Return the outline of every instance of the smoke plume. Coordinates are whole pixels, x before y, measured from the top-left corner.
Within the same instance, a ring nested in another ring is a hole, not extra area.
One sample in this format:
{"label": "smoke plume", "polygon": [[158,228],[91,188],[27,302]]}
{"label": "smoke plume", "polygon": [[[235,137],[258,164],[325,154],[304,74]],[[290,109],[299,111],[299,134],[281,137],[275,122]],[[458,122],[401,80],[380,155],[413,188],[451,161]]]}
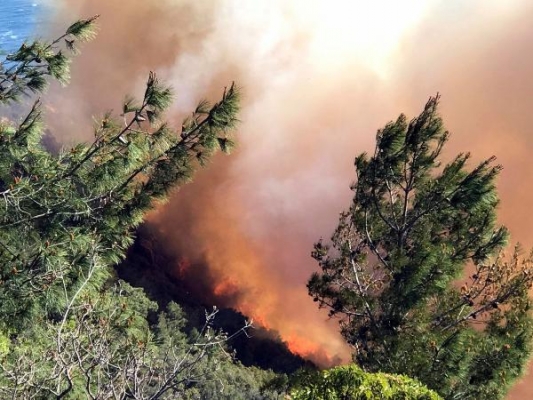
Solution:
{"label": "smoke plume", "polygon": [[[533,246],[533,214],[528,211],[533,195],[528,184],[533,168],[527,157],[533,148],[530,132],[533,120],[532,5],[525,0],[510,0],[505,2],[417,0],[402,2],[380,0],[375,2],[304,0],[283,1],[191,0],[128,1],[102,0],[56,3],[54,29],[80,17],[101,14],[99,36],[87,46],[72,68],[72,84],[64,89],[54,88],[50,106],[63,110],[49,118],[66,143],[88,137],[90,117],[110,108],[118,109],[124,93],[139,93],[149,70],[154,70],[175,89],[177,101],[170,116],[176,123],[203,97],[215,98],[234,79],[244,91],[238,149],[229,157],[219,157],[190,184],[175,194],[169,203],[150,216],[148,221],[168,248],[185,261],[175,271],[188,279],[199,279],[192,265],[205,265],[202,277],[216,299],[236,308],[270,328],[278,330],[293,350],[325,363],[348,359],[348,351],[332,325],[306,294],[305,281],[316,267],[309,256],[313,242],[332,233],[339,212],[347,207],[352,194],[347,187],[354,178],[352,160],[355,155],[372,149],[376,130],[401,112],[416,116],[429,96],[442,93],[442,115],[452,135],[447,155],[470,150],[475,161],[495,154],[505,168],[498,182],[501,196],[500,220],[510,228],[514,240]],[[524,380],[513,393],[515,399],[533,396],[533,387]],[[87,121],[87,130],[80,129],[81,121]]]}

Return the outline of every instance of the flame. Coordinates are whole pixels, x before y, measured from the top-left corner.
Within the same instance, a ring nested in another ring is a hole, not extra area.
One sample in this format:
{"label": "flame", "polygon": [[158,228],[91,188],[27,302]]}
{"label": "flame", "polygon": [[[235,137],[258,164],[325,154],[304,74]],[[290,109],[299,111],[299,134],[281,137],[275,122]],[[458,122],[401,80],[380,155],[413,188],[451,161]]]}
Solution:
{"label": "flame", "polygon": [[322,368],[328,368],[349,362],[349,359],[348,359],[330,354],[322,347],[315,342],[313,338],[308,338],[289,334],[289,336],[285,337],[285,342],[292,353],[300,355],[300,356],[314,361],[314,363]]}
{"label": "flame", "polygon": [[[210,299],[221,307],[232,307],[254,321],[254,325],[259,325],[267,329],[276,331],[294,353],[312,360],[322,366],[330,366],[335,362],[349,362],[350,350],[339,335],[335,321],[326,322],[327,318],[308,297],[304,284],[297,285],[283,278],[274,258],[270,263],[262,254],[261,243],[254,240],[243,227],[236,222],[243,207],[237,199],[228,196],[219,198],[215,192],[210,196],[199,196],[197,191],[217,180],[212,174],[201,173],[195,184],[183,188],[172,202],[148,216],[149,225],[160,230],[158,236],[165,242],[164,247],[173,249],[177,254],[184,253],[194,261],[185,269],[178,264],[176,274],[189,282],[200,280],[207,284]],[[180,236],[172,232],[169,227],[180,226],[182,231],[188,231],[187,243],[175,239]],[[196,206],[203,210],[200,221]],[[196,266],[207,266],[202,274]],[[171,212],[174,208],[181,209],[180,213]],[[220,168],[218,173],[224,173],[224,168]],[[206,291],[203,285],[198,291]],[[220,207],[224,209],[224,213],[219,213]]]}

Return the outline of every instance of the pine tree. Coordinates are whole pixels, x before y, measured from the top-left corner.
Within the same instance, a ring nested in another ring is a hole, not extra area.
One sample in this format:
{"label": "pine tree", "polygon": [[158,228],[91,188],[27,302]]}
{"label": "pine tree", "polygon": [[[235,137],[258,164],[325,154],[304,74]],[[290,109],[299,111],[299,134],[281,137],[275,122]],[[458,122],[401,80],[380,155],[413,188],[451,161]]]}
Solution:
{"label": "pine tree", "polygon": [[[244,393],[243,386],[249,387],[256,399],[272,398],[270,394],[260,394],[259,386],[273,375],[246,369],[234,361],[224,346],[228,336],[211,328],[215,312],[207,314],[205,327],[198,332],[184,333],[184,317],[178,306],[172,304],[153,324],[148,319],[158,308],[142,292],[117,279],[113,267],[123,258],[144,215],[157,199],[164,199],[172,188],[189,181],[197,166],[204,165],[216,150],[230,150],[239,107],[239,92],[233,84],[224,91],[221,100],[213,105],[203,101],[176,132],[163,119],[163,113],[172,101],[172,91],[150,73],[142,100],[125,99],[120,116],[105,115],[94,125],[94,139],[54,154],[42,145],[43,125],[41,104],[38,100],[19,122],[3,118],[0,126],[0,398],[86,398],[95,399],[124,398],[149,399],[206,397],[223,399],[236,398],[234,392]],[[23,46],[0,63],[0,103],[8,105],[45,88],[49,76],[65,83],[68,78],[68,52],[76,51],[76,44],[93,37],[96,17],[76,22],[59,38],[51,42],[36,41]]]}
{"label": "pine tree", "polygon": [[[224,92],[221,101],[212,106],[203,101],[177,133],[160,118],[164,110],[170,105],[172,98],[171,90],[160,83],[154,73],[150,73],[142,101],[126,98],[120,120],[107,113],[94,127],[94,140],[88,144],[80,144],[53,156],[41,143],[43,128],[41,107],[38,100],[19,124],[4,120],[0,126],[0,228],[1,266],[0,311],[3,318],[20,324],[29,317],[42,313],[43,307],[48,314],[64,306],[64,289],[75,290],[91,270],[95,272],[90,282],[99,282],[107,276],[95,277],[106,269],[99,265],[113,265],[120,260],[131,243],[134,230],[155,199],[163,198],[173,186],[189,181],[197,165],[205,162],[216,149],[228,150],[231,143],[230,130],[235,126],[239,94],[234,85]],[[8,58],[2,82],[13,82],[3,90],[6,103],[35,88],[27,77],[51,75],[65,80],[66,68],[61,73],[43,65],[62,55],[62,50],[56,50],[57,40],[51,43],[34,42],[31,46],[22,45],[18,53]],[[67,32],[73,39],[88,37],[94,18],[74,24]]]}
{"label": "pine tree", "polygon": [[496,226],[496,210],[498,202],[494,181],[501,169],[491,157],[468,171],[469,154],[460,154],[446,165],[441,166],[440,155],[448,137],[437,111],[439,96],[429,100],[421,114],[409,123],[404,115],[377,132],[374,155],[362,154],[355,159],[356,180],[352,187],[354,197],[349,210],[341,214],[339,224],[329,243],[316,242],[312,255],[320,265],[320,272],[313,274],[308,283],[309,293],[320,306],[328,308],[331,316],[339,317],[343,336],[354,349],[354,360],[366,370],[405,374],[418,379],[448,399],[501,399],[512,382],[521,374],[531,349],[532,324],[528,291],[532,284],[533,258],[520,255],[517,247],[509,260],[502,251],[508,237],[507,229]]}

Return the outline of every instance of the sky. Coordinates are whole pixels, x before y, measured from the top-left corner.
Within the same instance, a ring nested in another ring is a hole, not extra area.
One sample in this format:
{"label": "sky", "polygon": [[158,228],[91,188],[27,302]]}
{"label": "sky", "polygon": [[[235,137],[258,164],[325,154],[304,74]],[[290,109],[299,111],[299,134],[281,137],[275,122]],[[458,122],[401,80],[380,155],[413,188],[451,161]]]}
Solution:
{"label": "sky", "polygon": [[[353,159],[359,153],[372,150],[376,130],[403,113],[414,118],[430,96],[441,93],[441,116],[452,135],[444,157],[470,151],[474,162],[495,155],[504,168],[497,183],[501,199],[499,221],[509,227],[513,242],[519,241],[527,248],[533,246],[532,190],[529,184],[532,176],[533,76],[533,3],[526,0],[404,0],[347,1],[335,0],[201,0],[122,1],[118,0],[49,0],[54,12],[49,34],[57,33],[75,19],[100,14],[99,36],[85,47],[72,67],[72,84],[65,88],[54,86],[48,99],[49,121],[55,134],[66,144],[90,137],[91,117],[109,109],[119,110],[124,94],[139,94],[150,69],[173,87],[177,97],[168,119],[177,124],[204,96],[214,101],[233,80],[243,89],[243,104],[238,131],[238,147],[230,157],[218,157],[188,185],[174,194],[169,202],[150,215],[147,222],[169,250],[188,264],[203,264],[201,271],[176,265],[176,274],[205,281],[215,297],[279,332],[293,350],[325,362],[345,362],[347,350],[335,327],[307,296],[305,282],[317,267],[309,256],[314,241],[331,236],[340,212],[349,206],[351,195],[349,187],[354,178]],[[517,399],[533,396],[533,378],[526,378],[509,397]]]}

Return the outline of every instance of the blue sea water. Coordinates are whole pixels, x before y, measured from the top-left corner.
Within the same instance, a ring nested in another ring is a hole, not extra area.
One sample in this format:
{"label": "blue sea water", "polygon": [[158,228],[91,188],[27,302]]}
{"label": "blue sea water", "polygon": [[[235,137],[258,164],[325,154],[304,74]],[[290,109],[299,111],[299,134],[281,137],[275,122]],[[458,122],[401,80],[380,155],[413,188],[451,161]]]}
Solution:
{"label": "blue sea water", "polygon": [[43,0],[0,0],[0,57],[15,50],[21,45],[23,41],[35,35],[35,31],[44,12],[45,6]]}

